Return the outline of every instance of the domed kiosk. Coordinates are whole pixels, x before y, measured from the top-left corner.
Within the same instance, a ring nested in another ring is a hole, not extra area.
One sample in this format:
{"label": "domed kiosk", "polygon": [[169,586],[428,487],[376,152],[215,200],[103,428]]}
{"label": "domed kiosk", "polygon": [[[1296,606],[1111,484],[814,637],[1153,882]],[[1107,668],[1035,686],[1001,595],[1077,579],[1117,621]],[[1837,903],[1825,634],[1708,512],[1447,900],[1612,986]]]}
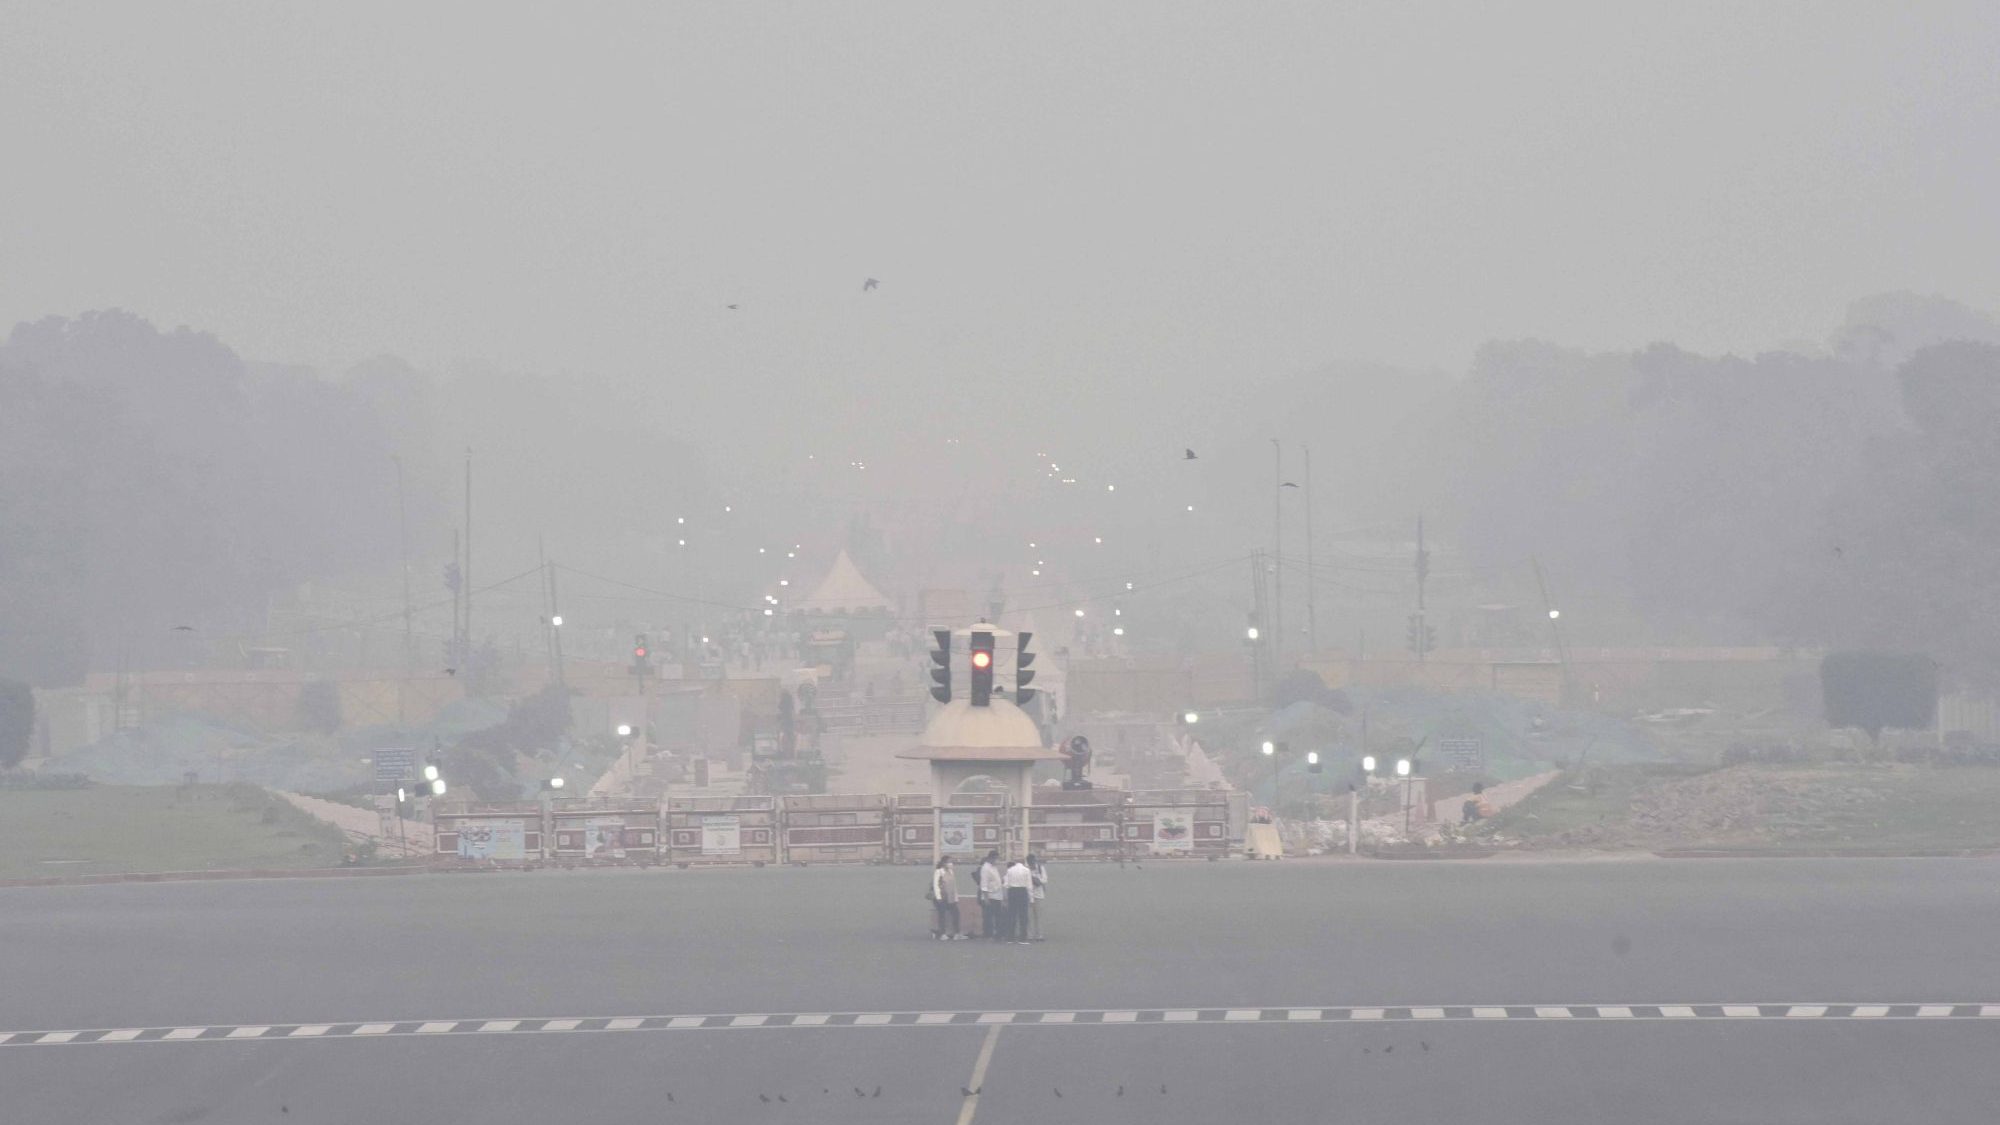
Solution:
{"label": "domed kiosk", "polygon": [[[1014,855],[1023,853],[1027,839],[1034,763],[1061,760],[1061,753],[1044,747],[1037,723],[999,689],[983,694],[976,686],[982,672],[990,683],[994,656],[1019,647],[997,643],[1015,639],[1012,633],[983,624],[954,632],[938,631],[940,641],[962,637],[968,641],[965,658],[959,658],[948,643],[932,656],[945,671],[938,691],[946,700],[930,718],[916,748],[898,757],[929,761],[933,817],[941,815],[953,793],[972,778],[989,777],[1003,784],[1014,819],[1006,834]],[[966,698],[951,698],[949,669],[962,665],[975,687]],[[942,855],[942,834],[933,823],[933,863]],[[985,652],[987,664],[976,663]]]}

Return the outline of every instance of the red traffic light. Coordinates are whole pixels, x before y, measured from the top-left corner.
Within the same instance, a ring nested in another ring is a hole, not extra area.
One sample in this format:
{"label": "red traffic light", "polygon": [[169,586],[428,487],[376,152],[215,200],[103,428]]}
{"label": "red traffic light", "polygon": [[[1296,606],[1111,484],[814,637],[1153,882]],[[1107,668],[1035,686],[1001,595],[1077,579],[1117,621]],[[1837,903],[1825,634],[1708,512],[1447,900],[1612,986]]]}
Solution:
{"label": "red traffic light", "polygon": [[644,647],[635,647],[634,652],[635,659],[644,659],[648,654],[648,650]]}
{"label": "red traffic light", "polygon": [[992,663],[992,653],[988,651],[976,650],[971,653],[971,664],[973,668],[983,670],[989,668]]}

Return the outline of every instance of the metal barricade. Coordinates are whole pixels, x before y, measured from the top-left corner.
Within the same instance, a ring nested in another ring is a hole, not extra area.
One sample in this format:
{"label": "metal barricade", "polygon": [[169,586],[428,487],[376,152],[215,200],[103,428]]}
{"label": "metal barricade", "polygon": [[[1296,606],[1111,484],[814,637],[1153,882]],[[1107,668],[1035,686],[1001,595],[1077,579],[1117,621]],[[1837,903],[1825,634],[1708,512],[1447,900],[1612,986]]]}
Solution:
{"label": "metal barricade", "polygon": [[779,860],[777,799],[767,795],[703,797],[671,797],[667,799],[666,828],[668,860],[681,867],[697,864],[733,864],[748,863],[759,866]]}
{"label": "metal barricade", "polygon": [[551,803],[549,833],[552,840],[551,859],[567,865],[651,865],[660,861],[660,816],[657,801],[647,798],[591,798],[559,799]]}
{"label": "metal barricade", "polygon": [[935,810],[927,794],[901,794],[894,797],[892,859],[898,863],[932,863],[933,850],[940,828],[943,833],[943,852],[962,862],[975,861],[991,849],[1004,850],[1006,808],[1004,795],[992,793],[953,794],[944,810]]}
{"label": "metal barricade", "polygon": [[449,862],[471,866],[518,867],[534,866],[543,859],[544,838],[542,808],[536,802],[508,802],[500,803],[458,803],[433,809],[436,854]]}
{"label": "metal barricade", "polygon": [[1123,810],[1123,846],[1127,854],[1166,858],[1221,858],[1230,854],[1229,801],[1227,790],[1143,790],[1134,792]]}
{"label": "metal barricade", "polygon": [[1120,820],[1126,794],[1122,791],[1106,789],[1068,790],[1042,788],[1034,791],[1030,808],[1029,851],[1050,859],[1117,859],[1120,855]]}
{"label": "metal barricade", "polygon": [[839,862],[884,862],[889,858],[890,806],[887,794],[812,794],[781,797],[784,861],[796,864]]}

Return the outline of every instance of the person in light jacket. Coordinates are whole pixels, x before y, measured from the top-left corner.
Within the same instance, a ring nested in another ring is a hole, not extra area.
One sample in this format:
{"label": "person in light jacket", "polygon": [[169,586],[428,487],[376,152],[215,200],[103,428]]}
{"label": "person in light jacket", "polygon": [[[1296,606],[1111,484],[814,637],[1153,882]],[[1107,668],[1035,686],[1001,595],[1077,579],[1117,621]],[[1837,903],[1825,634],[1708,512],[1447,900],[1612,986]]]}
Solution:
{"label": "person in light jacket", "polygon": [[931,894],[936,916],[933,934],[936,940],[957,940],[966,937],[961,931],[961,912],[958,904],[959,894],[954,863],[951,857],[947,856],[939,860],[933,871]]}
{"label": "person in light jacket", "polygon": [[1007,869],[1004,876],[1006,899],[1005,930],[1003,940],[1010,940],[1017,944],[1028,944],[1033,879],[1029,868],[1024,860],[1016,859]]}
{"label": "person in light jacket", "polygon": [[1003,937],[1001,926],[1005,910],[1005,894],[1002,870],[998,850],[990,850],[978,871],[978,894],[982,918],[982,937],[997,940]]}
{"label": "person in light jacket", "polygon": [[1046,896],[1047,868],[1038,855],[1030,854],[1027,858],[1027,863],[1032,879],[1030,894],[1030,914],[1031,940],[1037,942],[1045,940],[1042,928],[1042,913],[1043,903]]}

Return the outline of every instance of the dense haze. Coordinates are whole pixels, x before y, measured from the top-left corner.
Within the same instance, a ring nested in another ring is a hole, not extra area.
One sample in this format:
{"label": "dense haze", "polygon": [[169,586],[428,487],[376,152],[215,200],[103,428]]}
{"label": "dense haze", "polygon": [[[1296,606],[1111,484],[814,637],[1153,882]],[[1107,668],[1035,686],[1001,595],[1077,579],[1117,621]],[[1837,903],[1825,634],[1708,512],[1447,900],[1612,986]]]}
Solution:
{"label": "dense haze", "polygon": [[[1295,480],[1311,447],[1324,646],[1398,624],[1413,592],[1405,541],[1427,515],[1441,619],[1476,603],[1531,601],[1540,559],[1584,642],[1869,644],[1934,652],[1956,676],[1992,679],[2000,650],[1975,627],[2000,601],[1989,436],[2000,417],[1999,237],[2000,21],[1989,4],[1880,5],[1434,7],[1310,5],[1248,21],[1232,7],[610,6],[527,19],[472,5],[420,9],[7,5],[0,43],[0,324],[17,325],[0,354],[0,675],[58,684],[117,663],[173,665],[176,623],[237,645],[277,636],[302,583],[392,615],[399,604],[397,460],[403,465],[417,601],[442,599],[466,447],[476,457],[478,585],[515,576],[550,555],[653,593],[577,588],[578,620],[606,626],[677,624],[815,576],[846,545],[889,590],[1007,587],[1015,607],[1054,607],[1137,576],[1132,650],[1229,649],[1250,601],[1244,555],[1271,542],[1274,437]],[[1303,499],[1286,494],[1287,617],[1301,612]],[[507,588],[478,632],[533,634],[535,595]]]}

